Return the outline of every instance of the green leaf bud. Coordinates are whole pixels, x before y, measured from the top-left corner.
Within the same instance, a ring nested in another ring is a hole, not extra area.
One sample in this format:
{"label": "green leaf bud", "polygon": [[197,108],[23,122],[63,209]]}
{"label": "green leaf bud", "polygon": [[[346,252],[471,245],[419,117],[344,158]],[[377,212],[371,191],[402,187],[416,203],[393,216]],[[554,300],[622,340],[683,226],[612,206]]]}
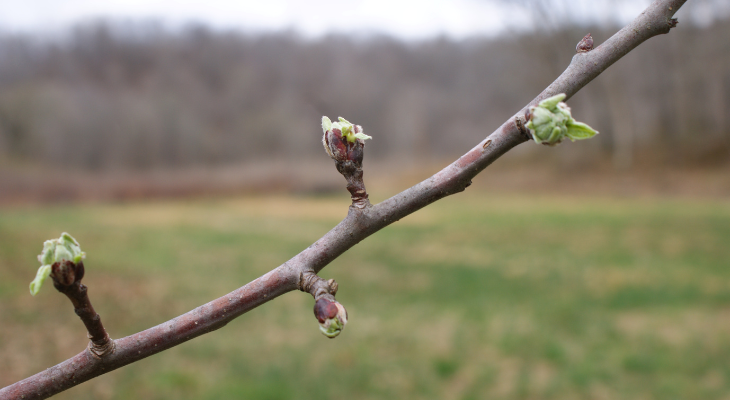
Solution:
{"label": "green leaf bud", "polygon": [[56,262],[69,261],[77,264],[85,258],[85,253],[81,250],[78,242],[69,234],[65,232],[57,239],[48,240],[44,242],[42,253],[38,256],[38,260],[42,265],[39,269],[35,278],[30,285],[30,291],[32,295],[37,294],[41,286],[51,273],[52,267]]}
{"label": "green leaf bud", "polygon": [[566,98],[566,94],[558,94],[542,101],[535,107],[530,108],[529,120],[525,126],[529,129],[535,142],[553,146],[559,144],[564,138],[568,137],[572,141],[586,139],[595,136],[598,132],[594,130],[589,126],[583,123],[578,122],[572,117],[570,108],[561,101]]}

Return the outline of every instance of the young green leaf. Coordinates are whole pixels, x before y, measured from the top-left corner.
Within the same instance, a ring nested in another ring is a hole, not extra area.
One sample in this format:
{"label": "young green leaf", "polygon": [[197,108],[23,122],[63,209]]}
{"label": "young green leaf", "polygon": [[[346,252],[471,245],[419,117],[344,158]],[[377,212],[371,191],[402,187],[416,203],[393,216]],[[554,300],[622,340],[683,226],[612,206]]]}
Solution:
{"label": "young green leaf", "polygon": [[541,101],[538,106],[541,107],[551,110],[555,108],[561,102],[567,97],[566,94],[562,93],[557,95],[556,95]]}
{"label": "young green leaf", "polygon": [[354,135],[355,138],[363,140],[372,139],[372,137],[361,132],[359,133],[354,134]]}
{"label": "young green leaf", "polygon": [[566,135],[571,141],[587,139],[592,137],[599,133],[585,123],[577,122],[577,121],[567,126],[567,131]]}
{"label": "young green leaf", "polygon": [[46,279],[50,276],[51,270],[51,265],[42,265],[38,270],[35,279],[30,283],[29,287],[31,295],[35,296],[39,291],[42,285]]}
{"label": "young green leaf", "polygon": [[343,124],[346,124],[351,126],[354,125],[342,117],[338,117],[339,121]]}
{"label": "young green leaf", "polygon": [[324,134],[332,129],[332,123],[330,119],[328,117],[324,116],[322,118],[322,127]]}

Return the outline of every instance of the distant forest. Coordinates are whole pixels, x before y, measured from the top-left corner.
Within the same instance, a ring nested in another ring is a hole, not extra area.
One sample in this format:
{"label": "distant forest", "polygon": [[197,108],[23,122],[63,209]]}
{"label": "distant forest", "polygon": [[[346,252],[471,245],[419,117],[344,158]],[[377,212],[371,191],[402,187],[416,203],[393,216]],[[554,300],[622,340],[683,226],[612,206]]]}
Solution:
{"label": "distant forest", "polygon": [[[98,22],[80,25],[55,38],[0,34],[0,165],[37,165],[88,171],[143,171],[159,168],[225,165],[267,159],[301,162],[326,156],[320,144],[320,116],[342,116],[362,126],[375,139],[367,143],[368,160],[389,159],[416,166],[419,162],[458,156],[471,148],[547,86],[570,62],[576,43],[590,30],[598,46],[616,30],[569,27],[555,32],[509,34],[491,39],[453,41],[444,38],[408,43],[385,37],[351,38],[336,36],[308,40],[289,33],[257,35],[216,31],[200,26],[172,31],[153,23]],[[601,131],[597,139],[555,149],[522,145],[515,157],[550,160],[559,163],[582,163],[600,158],[618,168],[727,165],[730,152],[730,20],[702,29],[681,22],[677,32],[653,39],[617,63],[568,102],[576,117]]]}

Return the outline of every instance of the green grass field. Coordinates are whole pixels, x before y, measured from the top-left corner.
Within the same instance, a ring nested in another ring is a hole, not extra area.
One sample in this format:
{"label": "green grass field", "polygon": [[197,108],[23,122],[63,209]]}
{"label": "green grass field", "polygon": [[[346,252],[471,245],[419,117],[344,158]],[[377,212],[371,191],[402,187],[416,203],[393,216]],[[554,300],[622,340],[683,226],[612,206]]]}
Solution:
{"label": "green grass field", "polygon": [[[61,399],[694,399],[726,399],[730,397],[730,202],[717,200],[603,199],[576,197],[496,197],[474,191],[446,199],[370,237],[323,270],[322,277],[336,279],[341,286],[337,298],[347,307],[351,320],[341,336],[331,341],[320,334],[312,310],[313,300],[308,294],[292,292],[243,316],[222,329],[57,395]],[[85,280],[92,300],[112,337],[119,338],[162,322],[233,290],[287,260],[324,234],[346,214],[347,197],[311,198],[254,197],[246,198],[0,210],[0,383],[1,387],[49,367],[84,349],[86,333],[68,301],[48,283],[34,299],[28,292],[43,241],[68,230],[87,253]]]}

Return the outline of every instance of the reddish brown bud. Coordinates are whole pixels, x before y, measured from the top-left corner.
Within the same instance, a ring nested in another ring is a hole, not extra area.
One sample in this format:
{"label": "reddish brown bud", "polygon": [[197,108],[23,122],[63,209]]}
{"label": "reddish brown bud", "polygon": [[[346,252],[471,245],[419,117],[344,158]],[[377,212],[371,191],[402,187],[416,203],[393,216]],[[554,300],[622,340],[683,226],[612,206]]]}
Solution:
{"label": "reddish brown bud", "polygon": [[51,265],[51,272],[50,276],[53,278],[54,284],[60,290],[61,287],[67,287],[80,280],[84,277],[85,270],[83,262],[75,263],[68,260],[62,260]]}
{"label": "reddish brown bud", "polygon": [[577,44],[576,48],[576,52],[579,53],[589,52],[589,51],[593,50],[594,41],[590,33],[589,33]]}
{"label": "reddish brown bud", "polygon": [[348,160],[348,144],[346,140],[342,135],[340,130],[335,128],[324,133],[323,138],[323,143],[327,152],[334,160],[342,162]]}
{"label": "reddish brown bud", "polygon": [[316,301],[314,308],[314,312],[320,326],[320,330],[326,337],[333,338],[338,336],[347,323],[348,318],[346,309],[338,302],[326,297],[322,297]]}
{"label": "reddish brown bud", "polygon": [[315,303],[314,312],[317,319],[320,323],[324,323],[328,319],[332,319],[336,317],[338,312],[338,309],[335,302],[325,298],[321,298]]}
{"label": "reddish brown bud", "polygon": [[[323,143],[330,157],[339,162],[350,161],[357,163],[362,163],[364,152],[364,141],[360,139],[357,139],[353,142],[349,142],[346,138],[342,136],[340,129],[334,128],[333,129],[324,133],[323,139]],[[356,129],[360,127],[357,125]]]}
{"label": "reddish brown bud", "polygon": [[352,161],[358,165],[362,164],[364,156],[364,142],[358,138],[355,143],[347,143],[348,147],[348,160]]}
{"label": "reddish brown bud", "polygon": [[85,272],[85,268],[82,260],[81,262],[76,263],[75,266],[76,267],[75,272],[75,281],[81,281],[84,276]]}
{"label": "reddish brown bud", "polygon": [[55,282],[63,286],[68,286],[74,283],[76,279],[75,272],[75,265],[72,261],[64,260],[63,261],[55,262],[52,266],[51,275]]}

